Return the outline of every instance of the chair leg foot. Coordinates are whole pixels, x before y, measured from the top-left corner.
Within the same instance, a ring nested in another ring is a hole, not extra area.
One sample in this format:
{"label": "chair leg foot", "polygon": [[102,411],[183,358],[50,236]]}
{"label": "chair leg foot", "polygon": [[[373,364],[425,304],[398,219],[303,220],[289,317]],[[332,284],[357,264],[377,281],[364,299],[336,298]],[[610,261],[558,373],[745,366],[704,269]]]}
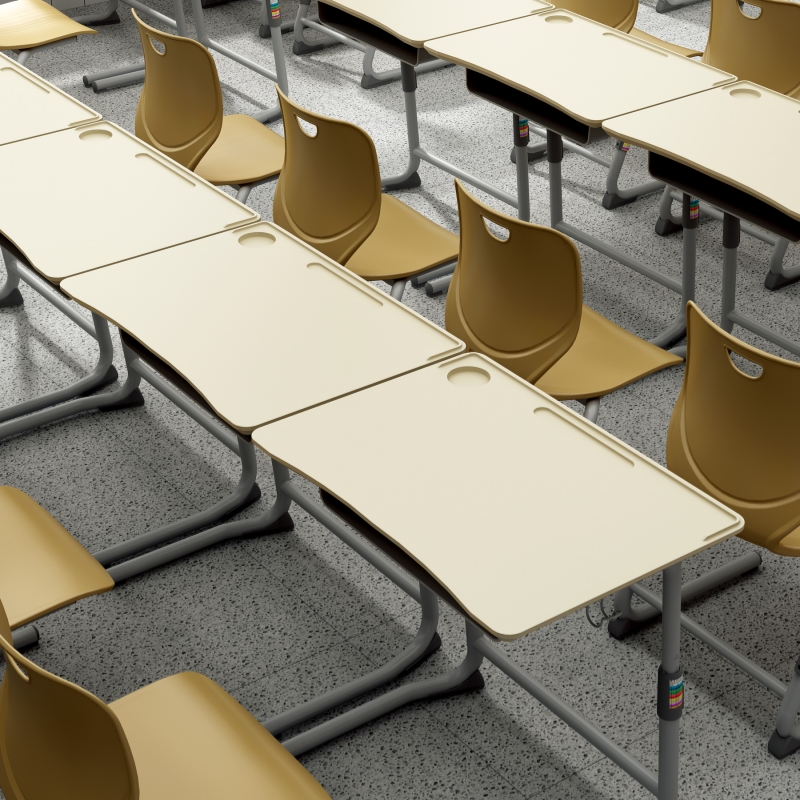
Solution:
{"label": "chair leg foot", "polygon": [[385,190],[398,190],[421,187],[421,180],[418,173],[416,171],[407,178],[401,181],[396,182],[384,187]]}
{"label": "chair leg foot", "polygon": [[658,236],[667,236],[682,230],[684,226],[674,223],[672,220],[659,217],[655,225],[655,231]]}
{"label": "chair leg foot", "polygon": [[399,677],[408,674],[413,671],[441,648],[442,643],[438,632],[436,632],[430,641],[425,651],[411,664],[405,668]]}
{"label": "chair leg foot", "polygon": [[443,699],[461,694],[482,690],[485,686],[485,682],[480,670],[477,670],[460,685],[426,697],[425,700]]}
{"label": "chair leg foot", "polygon": [[602,200],[602,207],[608,210],[613,210],[633,203],[639,198],[636,196],[626,198],[619,195],[606,192]]}
{"label": "chair leg foot", "polygon": [[770,738],[768,744],[768,749],[771,755],[780,760],[800,750],[800,738],[795,738],[791,736],[783,737],[775,729]]}
{"label": "chair leg foot", "polygon": [[0,299],[0,308],[18,307],[24,305],[24,298],[18,288],[14,288],[6,297]]}
{"label": "chair leg foot", "polygon": [[610,636],[619,641],[626,639],[628,637],[637,633],[645,627],[658,619],[658,616],[650,620],[639,621],[632,619],[619,617],[608,621],[608,631]]}
{"label": "chair leg foot", "polygon": [[109,412],[139,407],[143,407],[145,404],[144,396],[138,388],[131,392],[128,396],[116,403],[100,407],[99,411],[104,413]]}
{"label": "chair leg foot", "polygon": [[305,55],[313,53],[323,49],[326,45],[322,44],[315,45],[307,43],[296,38],[295,38],[292,49],[294,55]]}
{"label": "chair leg foot", "polygon": [[19,650],[36,645],[40,639],[40,633],[37,627],[33,623],[13,631],[12,638],[14,647]]}
{"label": "chair leg foot", "polygon": [[776,291],[800,281],[800,275],[789,278],[779,273],[768,272],[766,276],[764,284],[765,288],[771,291]]}
{"label": "chair leg foot", "polygon": [[90,389],[78,395],[78,397],[86,397],[95,394],[97,391],[110,385],[118,380],[118,373],[116,369],[112,364],[101,381]]}
{"label": "chair leg foot", "polygon": [[101,26],[119,24],[121,21],[118,14],[115,10],[114,12],[103,19],[94,21],[90,23],[91,27],[97,27]]}

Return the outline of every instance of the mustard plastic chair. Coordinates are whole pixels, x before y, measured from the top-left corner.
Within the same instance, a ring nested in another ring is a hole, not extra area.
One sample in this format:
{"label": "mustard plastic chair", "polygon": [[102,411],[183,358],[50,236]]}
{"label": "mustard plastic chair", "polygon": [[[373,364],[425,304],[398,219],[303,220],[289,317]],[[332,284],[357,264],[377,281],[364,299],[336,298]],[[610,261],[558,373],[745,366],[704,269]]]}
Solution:
{"label": "mustard plastic chair", "polygon": [[253,186],[279,175],[284,159],[284,141],[279,135],[247,115],[223,115],[223,101],[216,65],[209,51],[196,41],[159,31],[147,25],[132,11],[139,29],[145,64],[145,80],[136,113],[135,135],[214,185],[231,185],[240,187],[236,198],[244,202]]}
{"label": "mustard plastic chair", "polygon": [[[108,591],[114,587],[114,581],[105,569],[46,511],[24,492],[9,486],[0,486],[0,585],[10,626],[16,629],[82,598]],[[18,644],[33,644],[38,638],[38,634],[32,626],[17,635]]]}
{"label": "mustard plastic chair", "polygon": [[82,25],[42,0],[15,0],[0,5],[0,50],[18,51],[18,63],[24,65],[32,53],[39,49],[58,42],[86,34],[97,34],[95,30]]}
{"label": "mustard plastic chair", "polygon": [[560,8],[570,11],[626,33],[649,43],[658,45],[678,54],[688,57],[700,56],[702,52],[676,45],[646,33],[634,27],[639,7],[639,0],[559,0],[555,5]]}
{"label": "mustard plastic chair", "polygon": [[[746,524],[739,536],[774,553],[787,556],[800,556],[800,423],[791,415],[775,414],[775,410],[800,399],[800,365],[769,355],[734,338],[710,321],[693,302],[687,306],[687,362],[682,388],[671,417],[667,440],[667,463],[670,470],[742,515]],[[800,662],[786,691],[768,750],[780,759],[800,748],[800,727],[793,724],[800,707]],[[691,633],[729,660],[748,660],[691,621]],[[726,565],[704,576],[705,591],[731,578],[731,570]],[[762,370],[755,378],[741,370],[731,358],[734,353]],[[631,617],[629,597],[622,602],[623,618]],[[762,673],[750,675],[765,684]],[[750,565],[757,566],[761,560],[758,556]]]}
{"label": "mustard plastic chair", "polygon": [[[353,124],[318,115],[295,104],[278,89],[284,123],[286,158],[276,189],[273,211],[274,222],[367,280],[382,280],[392,283],[392,295],[400,300],[408,277],[456,260],[458,253],[458,237],[415,211],[391,195],[382,194],[378,162],[374,144],[366,132]],[[316,128],[313,134],[307,133],[300,125],[301,120]]]}
{"label": "mustard plastic chair", "polygon": [[712,0],[709,35],[702,62],[736,75],[738,79],[750,81],[794,98],[800,97],[800,60],[797,56],[797,44],[800,39],[800,4],[783,0],[748,0],[748,4],[760,8],[760,15],[755,19],[744,14],[737,0]]}
{"label": "mustard plastic chair", "polygon": [[[661,369],[681,363],[683,359],[634,336],[583,304],[579,251],[565,234],[493,211],[475,198],[456,180],[461,235],[459,259],[446,300],[445,323],[447,330],[462,339],[469,349],[482,352],[559,400],[579,400],[586,405],[585,416],[595,422],[599,409],[599,398]],[[498,238],[486,227],[486,220],[508,230],[508,239]]]}
{"label": "mustard plastic chair", "polygon": [[201,798],[235,798],[239,800],[330,800],[329,795],[286,749],[238,703],[212,680],[195,673],[182,673],[157,682],[108,705],[81,688],[43,670],[20,654],[11,643],[8,623],[0,603],[0,645],[6,657],[5,675],[0,691],[0,785],[7,800],[139,800],[197,800]]}

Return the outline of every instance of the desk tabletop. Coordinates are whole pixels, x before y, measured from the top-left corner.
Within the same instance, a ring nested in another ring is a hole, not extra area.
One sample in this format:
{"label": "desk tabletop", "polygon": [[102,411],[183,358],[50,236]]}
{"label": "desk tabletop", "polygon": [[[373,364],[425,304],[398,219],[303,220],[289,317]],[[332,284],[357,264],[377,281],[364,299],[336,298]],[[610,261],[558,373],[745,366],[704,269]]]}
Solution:
{"label": "desk tabletop", "polygon": [[[741,530],[744,521],[738,515],[483,356],[468,353],[256,430],[252,440],[270,455],[333,494],[410,555],[446,588],[476,622],[500,639],[514,639],[707,548]],[[386,419],[436,419],[435,433],[427,446],[386,426]]]}
{"label": "desk tabletop", "polygon": [[589,127],[598,127],[606,119],[734,81],[734,76],[567,11],[555,10],[427,42],[424,49],[434,55],[495,79],[557,108]]}
{"label": "desk tabletop", "polygon": [[324,0],[327,4],[368,22],[395,36],[413,47],[422,48],[425,41],[528,15],[552,8],[551,4],[542,0],[504,0],[500,2],[488,2],[484,0],[437,0],[433,3],[428,0]]}
{"label": "desk tabletop", "polygon": [[100,120],[102,116],[12,60],[0,54],[0,145],[78,126]]}
{"label": "desk tabletop", "polygon": [[[609,120],[603,126],[610,134],[692,167],[754,196],[800,221],[800,184],[796,177],[800,170],[800,101],[749,82],[741,81],[705,93]],[[750,154],[743,152],[743,131],[747,131],[747,141],[763,144]]]}
{"label": "desk tabletop", "polygon": [[259,215],[110,122],[103,122],[28,139],[0,147],[0,173],[3,189],[0,198],[0,230],[28,259],[34,268],[54,284],[69,276],[256,221]]}
{"label": "desk tabletop", "polygon": [[462,342],[276,226],[262,222],[67,279],[60,287],[77,301],[125,330],[182,375],[227,423],[245,434],[268,422],[421,367],[463,350]]}

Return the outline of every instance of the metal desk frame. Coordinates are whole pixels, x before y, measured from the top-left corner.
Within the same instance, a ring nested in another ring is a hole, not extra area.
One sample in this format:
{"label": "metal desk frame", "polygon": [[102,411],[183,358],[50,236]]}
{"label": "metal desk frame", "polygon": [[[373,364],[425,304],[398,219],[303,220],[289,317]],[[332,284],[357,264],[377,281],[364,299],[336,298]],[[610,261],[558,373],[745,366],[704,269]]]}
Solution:
{"label": "metal desk frame", "polygon": [[[456,669],[446,674],[402,686],[281,743],[293,754],[297,756],[412,702],[439,698],[480,689],[484,683],[479,671],[484,658],[492,663],[661,800],[677,800],[679,777],[679,739],[683,700],[678,708],[669,709],[669,689],[680,686],[682,695],[683,676],[680,664],[680,610],[681,566],[680,562],[663,571],[665,591],[661,666],[659,670],[659,771],[654,774],[542,683],[522,669],[495,645],[483,629],[465,617],[466,657]],[[453,597],[443,597],[432,587],[440,585],[431,577],[418,583],[387,554],[402,550],[376,533],[369,540],[380,548],[369,547],[366,540],[344,525],[338,516],[310,498],[293,482],[288,467],[272,460],[277,496],[276,504],[296,503],[369,562],[422,606],[422,617],[418,631],[411,644],[386,664],[376,670],[268,720],[264,726],[274,735],[314,718],[389,682],[420,663],[440,645],[436,631],[439,598],[453,605]],[[245,529],[250,520],[221,526],[233,535]],[[455,610],[463,616],[464,611],[454,605]]]}
{"label": "metal desk frame", "polygon": [[[274,72],[227,48],[209,37],[206,31],[201,0],[191,0],[197,40],[206,47],[227,57],[275,83],[288,95],[288,83],[285,59],[282,45],[279,0],[269,0],[270,8],[269,25],[274,30],[273,45],[275,64]],[[83,84],[97,92],[142,81],[144,77],[144,61],[133,64],[83,76]],[[181,0],[174,0],[175,20],[163,15],[138,0],[122,0],[122,2],[176,31],[179,36],[187,37],[186,23]],[[88,24],[113,24],[119,22],[117,10],[120,0],[109,0],[105,12],[79,18],[81,23]],[[252,116],[260,122],[268,122],[280,117],[280,106],[277,104]]]}

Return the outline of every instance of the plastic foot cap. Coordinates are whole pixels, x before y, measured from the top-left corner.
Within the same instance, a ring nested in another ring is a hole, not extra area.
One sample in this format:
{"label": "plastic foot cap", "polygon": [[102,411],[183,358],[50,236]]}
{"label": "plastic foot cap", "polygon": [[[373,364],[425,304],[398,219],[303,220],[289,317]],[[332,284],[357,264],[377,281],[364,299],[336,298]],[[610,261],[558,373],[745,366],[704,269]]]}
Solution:
{"label": "plastic foot cap", "polygon": [[666,236],[681,231],[683,226],[675,223],[669,219],[664,219],[659,217],[655,225],[655,232],[660,236]]}
{"label": "plastic foot cap", "polygon": [[313,53],[323,49],[325,46],[324,44],[312,45],[300,40],[296,39],[294,40],[292,50],[295,55],[305,55]]}
{"label": "plastic foot cap", "polygon": [[800,274],[796,276],[789,278],[780,273],[768,272],[764,284],[765,288],[771,291],[775,291],[797,283],[800,279]]}
{"label": "plastic foot cap", "polygon": [[637,633],[647,625],[658,619],[658,616],[651,620],[641,622],[628,618],[624,618],[618,617],[609,621],[608,626],[608,631],[610,636],[618,640],[622,640],[632,635]]}
{"label": "plastic foot cap", "polygon": [[[105,18],[100,20],[95,21],[90,23],[91,27],[97,27],[101,26],[119,24],[121,20],[117,12],[115,11]],[[78,18],[78,23],[81,20]]]}
{"label": "plastic foot cap", "polygon": [[267,39],[271,38],[271,26],[263,24],[259,28],[259,37],[263,39]]}
{"label": "plastic foot cap", "polygon": [[144,396],[137,387],[123,399],[115,403],[100,407],[99,410],[104,413],[144,406],[145,402]]}
{"label": "plastic foot cap", "polygon": [[465,693],[483,690],[485,682],[480,670],[477,670],[460,685],[429,696],[427,699],[443,699]]}
{"label": "plastic foot cap", "polygon": [[201,0],[201,8],[205,9],[213,7],[220,5],[227,4],[231,0]]}
{"label": "plastic foot cap", "polygon": [[383,187],[386,191],[393,190],[398,190],[421,187],[421,180],[417,171],[415,171],[410,177],[402,181],[394,182],[389,185]]}
{"label": "plastic foot cap", "polygon": [[253,538],[265,535],[290,532],[294,530],[294,523],[288,511],[286,512],[274,522],[259,531],[244,534],[241,538]]}
{"label": "plastic foot cap", "polygon": [[[527,153],[527,159],[529,164],[540,160],[546,157],[546,151],[540,151],[536,150],[532,151],[528,148]],[[516,164],[516,148],[512,148],[511,151],[510,159],[513,164]]]}
{"label": "plastic foot cap", "polygon": [[639,198],[637,196],[626,198],[619,195],[606,192],[602,200],[602,205],[605,209],[612,210],[624,206],[629,205],[636,201]]}
{"label": "plastic foot cap", "polygon": [[226,513],[221,519],[226,520],[234,516],[246,508],[258,501],[261,497],[261,491],[258,484],[254,483],[247,495],[237,506]]}
{"label": "plastic foot cap", "polygon": [[8,295],[0,300],[0,308],[5,308],[18,307],[24,305],[24,298],[18,288],[14,288]]}
{"label": "plastic foot cap", "polygon": [[432,655],[440,649],[442,644],[441,639],[438,632],[436,632],[430,641],[426,649],[417,660],[407,667],[401,674],[401,676],[410,673],[423,663]]}
{"label": "plastic foot cap", "polygon": [[370,89],[390,84],[399,80],[399,76],[395,77],[381,79],[367,74],[363,74],[361,80],[361,87],[365,89]]}
{"label": "plastic foot cap", "polygon": [[768,744],[768,749],[771,755],[780,760],[800,750],[800,739],[792,737],[781,737],[776,729],[770,737]]}
{"label": "plastic foot cap", "polygon": [[116,368],[112,364],[104,376],[99,383],[86,391],[79,394],[78,397],[86,397],[92,395],[99,390],[117,381],[118,375]]}

